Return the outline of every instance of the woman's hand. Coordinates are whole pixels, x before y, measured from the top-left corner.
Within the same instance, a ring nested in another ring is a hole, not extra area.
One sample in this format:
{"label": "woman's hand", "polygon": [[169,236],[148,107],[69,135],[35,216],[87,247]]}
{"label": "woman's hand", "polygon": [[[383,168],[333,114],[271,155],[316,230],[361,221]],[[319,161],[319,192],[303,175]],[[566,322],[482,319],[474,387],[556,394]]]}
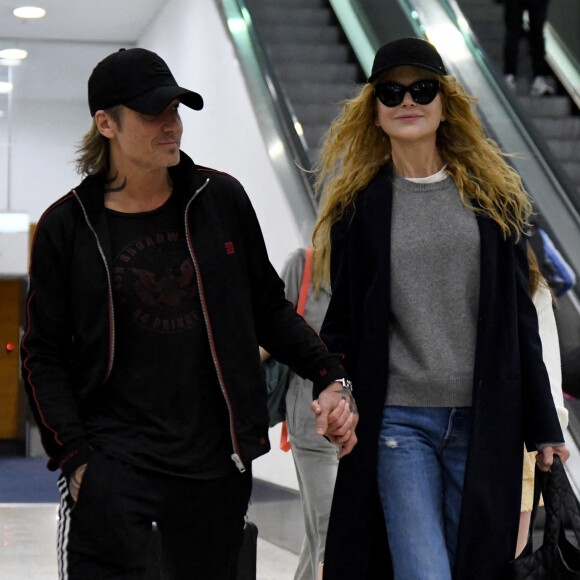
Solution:
{"label": "woman's hand", "polygon": [[536,462],[540,470],[546,472],[550,471],[553,461],[553,455],[555,454],[559,456],[563,465],[571,454],[565,445],[553,447],[551,446],[544,447],[536,456]]}
{"label": "woman's hand", "polygon": [[357,442],[355,430],[359,417],[355,401],[351,390],[343,385],[341,381],[335,381],[328,386],[310,406],[316,417],[316,433],[321,436],[326,436],[333,443],[339,446],[338,458],[340,458],[351,452]]}

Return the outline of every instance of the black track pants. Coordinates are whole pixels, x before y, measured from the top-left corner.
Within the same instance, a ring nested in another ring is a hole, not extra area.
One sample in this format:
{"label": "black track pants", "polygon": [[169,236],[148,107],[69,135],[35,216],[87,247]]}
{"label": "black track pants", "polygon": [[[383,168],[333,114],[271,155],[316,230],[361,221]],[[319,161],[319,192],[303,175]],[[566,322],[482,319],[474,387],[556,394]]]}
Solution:
{"label": "black track pants", "polygon": [[163,580],[235,580],[237,560],[242,538],[244,520],[251,491],[251,471],[241,474],[237,472],[217,479],[202,480],[177,477],[136,468],[97,452],[93,454],[84,476],[77,503],[72,502],[64,476],[60,478],[61,501],[58,531],[59,576],[61,580],[136,580],[145,578],[153,540],[152,523],[156,521],[159,534]]}

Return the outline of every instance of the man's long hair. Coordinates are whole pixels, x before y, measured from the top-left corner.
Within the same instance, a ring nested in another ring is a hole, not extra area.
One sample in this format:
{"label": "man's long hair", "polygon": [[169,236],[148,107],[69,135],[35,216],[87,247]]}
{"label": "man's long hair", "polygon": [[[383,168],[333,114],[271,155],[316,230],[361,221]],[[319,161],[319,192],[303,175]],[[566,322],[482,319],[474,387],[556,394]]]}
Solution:
{"label": "man's long hair", "polygon": [[[77,150],[76,168],[78,173],[84,176],[95,175],[107,170],[109,165],[109,158],[110,152],[109,139],[101,134],[98,129],[94,117],[91,128],[85,135],[80,146]],[[113,107],[106,110],[119,127],[121,124],[121,105]]]}

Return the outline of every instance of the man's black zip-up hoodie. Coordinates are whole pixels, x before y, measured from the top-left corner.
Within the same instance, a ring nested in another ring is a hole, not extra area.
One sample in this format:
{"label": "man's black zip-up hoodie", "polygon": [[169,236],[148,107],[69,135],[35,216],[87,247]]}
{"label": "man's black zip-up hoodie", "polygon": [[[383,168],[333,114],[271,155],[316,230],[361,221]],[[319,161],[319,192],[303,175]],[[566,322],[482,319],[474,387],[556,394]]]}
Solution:
{"label": "man's black zip-up hoodie", "polygon": [[[181,202],[187,243],[195,269],[209,346],[217,378],[229,411],[232,458],[241,471],[253,460],[269,450],[265,383],[259,360],[258,344],[262,346],[276,358],[294,368],[297,373],[312,380],[317,393],[334,380],[345,376],[339,356],[329,353],[318,336],[296,313],[292,304],[285,299],[283,284],[269,260],[256,215],[242,186],[232,176],[196,165],[182,152],[180,164],[169,170]],[[104,175],[87,177],[80,185],[52,205],[39,220],[32,248],[26,329],[22,341],[22,366],[24,382],[49,460],[48,467],[68,474],[88,460],[92,449],[82,424],[86,411],[107,391],[103,388],[115,363],[115,320],[111,281],[111,248],[104,203]]]}

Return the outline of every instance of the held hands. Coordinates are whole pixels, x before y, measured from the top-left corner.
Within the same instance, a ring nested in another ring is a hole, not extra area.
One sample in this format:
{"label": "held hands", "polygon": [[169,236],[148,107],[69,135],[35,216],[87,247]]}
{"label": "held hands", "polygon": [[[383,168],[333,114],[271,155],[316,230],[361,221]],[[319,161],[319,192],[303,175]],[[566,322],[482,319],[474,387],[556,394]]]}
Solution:
{"label": "held hands", "polygon": [[327,435],[331,442],[339,446],[338,458],[340,458],[351,452],[357,442],[355,430],[359,417],[355,401],[351,390],[343,386],[342,382],[336,381],[328,386],[311,405],[311,410],[316,414],[316,433],[321,436]]}
{"label": "held hands", "polygon": [[539,451],[536,456],[536,464],[540,470],[546,472],[550,471],[553,461],[553,457],[555,454],[559,456],[563,465],[570,455],[570,453],[566,446],[558,446],[554,447],[548,446]]}

